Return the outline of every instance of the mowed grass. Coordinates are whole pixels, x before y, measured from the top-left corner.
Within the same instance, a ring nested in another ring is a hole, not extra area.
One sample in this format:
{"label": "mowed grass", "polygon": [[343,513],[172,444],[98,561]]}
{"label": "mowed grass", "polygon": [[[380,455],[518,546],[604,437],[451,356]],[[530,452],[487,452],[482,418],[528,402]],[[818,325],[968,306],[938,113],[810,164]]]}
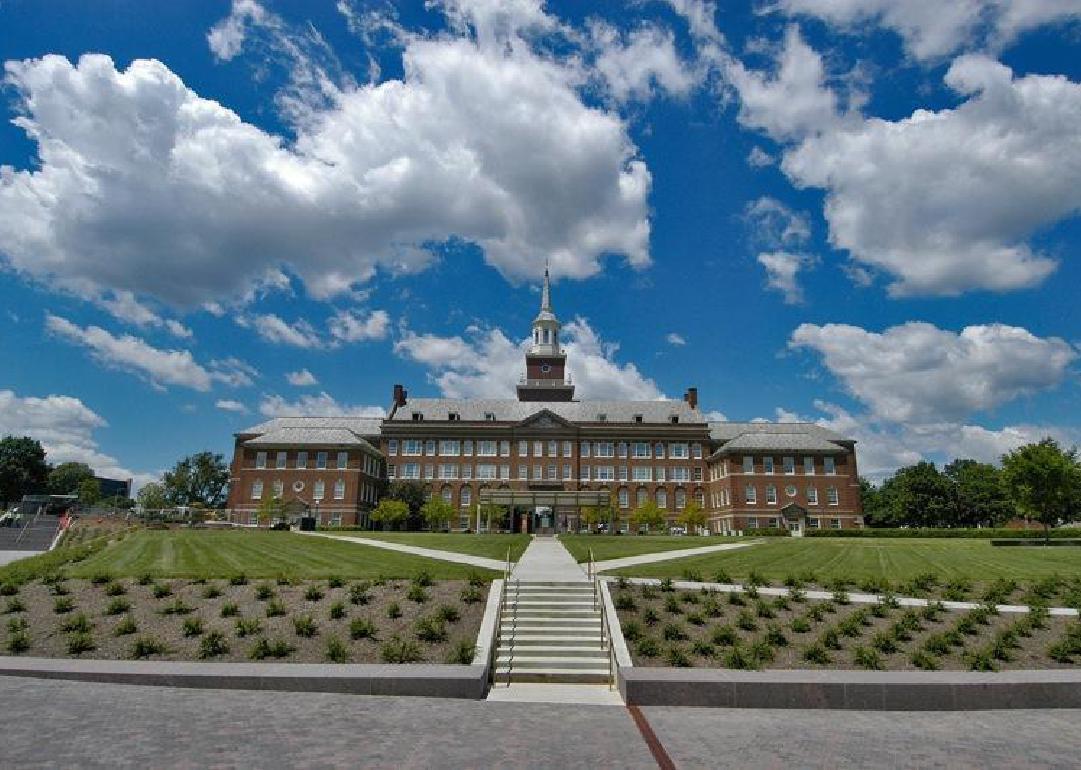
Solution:
{"label": "mowed grass", "polygon": [[375,539],[391,543],[448,551],[493,559],[502,561],[506,559],[508,546],[511,550],[511,561],[517,561],[530,542],[530,536],[521,534],[482,534],[448,533],[386,532],[358,532],[328,532],[327,534],[353,536]]}
{"label": "mowed grass", "polygon": [[752,570],[776,582],[793,574],[814,573],[820,583],[839,578],[857,580],[869,577],[881,577],[893,582],[907,581],[923,573],[935,573],[940,579],[963,578],[982,583],[999,578],[1013,578],[1020,581],[1055,575],[1069,577],[1081,575],[1081,548],[993,547],[988,540],[936,539],[866,539],[768,538],[746,548],[615,570],[612,574],[642,577],[681,577],[685,570],[699,571],[708,581],[719,570],[724,570],[735,579],[745,578]]}
{"label": "mowed grass", "polygon": [[710,538],[695,536],[627,535],[589,535],[563,534],[558,538],[579,563],[588,560],[588,551],[592,548],[596,562],[663,551],[688,549],[729,542],[718,538]]}
{"label": "mowed grass", "polygon": [[425,569],[436,579],[464,579],[472,572],[495,578],[497,573],[469,566],[398,553],[355,543],[283,532],[254,531],[148,530],[134,533],[82,562],[67,567],[65,571],[72,577],[90,577],[101,572],[118,577],[135,577],[147,574],[157,577],[224,578],[241,574],[253,579],[286,576],[304,579],[337,576],[345,578],[408,578]]}

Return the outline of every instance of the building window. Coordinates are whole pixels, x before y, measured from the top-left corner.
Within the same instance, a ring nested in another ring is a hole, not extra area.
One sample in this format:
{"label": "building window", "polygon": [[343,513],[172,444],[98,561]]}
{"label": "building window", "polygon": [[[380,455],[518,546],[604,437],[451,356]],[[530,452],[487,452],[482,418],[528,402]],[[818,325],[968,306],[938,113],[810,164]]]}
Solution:
{"label": "building window", "polygon": [[562,456],[565,458],[569,458],[573,456],[573,442],[564,440],[562,443]]}
{"label": "building window", "polygon": [[667,494],[666,490],[662,488],[656,490],[656,503],[659,508],[663,509],[667,509],[668,505]]}
{"label": "building window", "polygon": [[402,454],[406,456],[417,456],[421,455],[422,449],[422,443],[420,440],[408,439],[402,440]]}
{"label": "building window", "polygon": [[590,442],[586,441],[581,441],[580,446],[579,453],[580,457],[586,458],[590,457],[590,451],[591,447]]}
{"label": "building window", "polygon": [[664,444],[658,441],[654,446],[654,455],[655,459],[663,459],[665,455]]}
{"label": "building window", "polygon": [[639,487],[636,491],[636,505],[640,507],[646,503],[648,499],[648,493],[647,489],[643,487]]}
{"label": "building window", "polygon": [[524,464],[519,464],[518,469],[518,476],[519,480],[528,480],[528,466]]}
{"label": "building window", "polygon": [[328,453],[324,451],[317,453],[316,466],[317,469],[326,469],[327,465]]}
{"label": "building window", "polygon": [[338,479],[334,485],[333,495],[335,500],[344,500],[345,496],[345,481],[342,479]]}
{"label": "building window", "polygon": [[434,464],[424,464],[424,479],[428,480],[432,480],[434,477]]}
{"label": "building window", "polygon": [[758,529],[758,517],[751,517],[747,519],[747,529]]}
{"label": "building window", "polygon": [[827,501],[829,505],[834,506],[839,505],[839,500],[838,491],[836,487],[831,486],[827,488]]}
{"label": "building window", "polygon": [[251,489],[251,498],[254,500],[258,500],[262,498],[263,488],[263,480],[257,480],[253,482]]}
{"label": "building window", "polygon": [[460,490],[460,504],[462,507],[466,507],[470,505],[472,501],[472,492],[471,488],[467,486],[463,486]]}
{"label": "building window", "polygon": [[595,466],[594,470],[595,472],[595,481],[607,482],[614,481],[615,477],[614,466]]}
{"label": "building window", "polygon": [[510,453],[510,440],[500,440],[499,453],[501,457],[509,457]]}
{"label": "building window", "polygon": [[448,503],[452,502],[453,495],[452,488],[448,485],[444,485],[441,490],[441,496],[444,501]]}
{"label": "building window", "polygon": [[774,474],[774,459],[772,456],[762,457],[763,473],[768,474]]}
{"label": "building window", "polygon": [[337,469],[348,469],[348,452],[337,452]]}
{"label": "building window", "polygon": [[441,440],[439,447],[439,454],[443,456],[454,457],[460,456],[460,442],[456,440]]}
{"label": "building window", "polygon": [[685,490],[681,488],[677,488],[675,492],[675,502],[677,510],[684,510],[686,503],[686,494]]}
{"label": "building window", "polygon": [[632,480],[638,482],[648,482],[652,480],[651,468],[647,466],[636,466],[632,468]]}
{"label": "building window", "polygon": [[272,484],[272,494],[275,499],[280,499],[283,495],[284,489],[284,485],[281,479],[276,479]]}
{"label": "building window", "polygon": [[688,444],[684,443],[673,443],[669,445],[669,459],[687,459],[689,456]]}
{"label": "building window", "polygon": [[528,457],[528,441],[524,440],[518,440],[518,457]]}
{"label": "building window", "polygon": [[392,439],[388,441],[388,454],[393,455],[397,455],[398,451],[399,443],[397,439]]}
{"label": "building window", "polygon": [[748,504],[756,504],[757,500],[757,493],[756,489],[753,485],[747,484],[745,490],[745,499]]}
{"label": "building window", "polygon": [[275,465],[276,469],[285,469],[287,466],[287,452],[283,451],[276,452],[276,460]]}
{"label": "building window", "polygon": [[[690,481],[690,469],[684,466],[675,467],[669,468],[668,472],[669,480],[679,483],[684,483]],[[697,469],[700,474],[700,468]]]}
{"label": "building window", "polygon": [[543,442],[535,440],[533,443],[533,457],[543,457]]}
{"label": "building window", "polygon": [[636,459],[646,459],[650,458],[650,447],[648,443],[644,442],[635,442],[632,447],[632,456]]}
{"label": "building window", "polygon": [[830,518],[830,525],[831,529],[841,529],[841,518]]}
{"label": "building window", "polygon": [[493,457],[497,455],[497,442],[490,440],[481,440],[476,443],[477,450],[476,454],[480,457]]}
{"label": "building window", "polygon": [[266,451],[256,452],[255,465],[255,469],[266,469],[267,455]]}
{"label": "building window", "polygon": [[388,479],[395,479],[397,476],[397,468],[396,464],[387,464],[387,473]]}
{"label": "building window", "polygon": [[506,464],[500,465],[499,474],[500,479],[506,480],[510,480],[510,465]]}
{"label": "building window", "polygon": [[559,442],[554,440],[550,440],[547,447],[548,457],[558,457],[559,447]]}
{"label": "building window", "polygon": [[703,470],[701,466],[695,466],[693,469],[693,480],[696,482],[701,482],[703,479]]}
{"label": "building window", "polygon": [[308,462],[308,451],[299,451],[297,454],[295,467],[298,469],[306,469]]}
{"label": "building window", "polygon": [[743,473],[749,474],[754,472],[754,465],[752,456],[744,456],[742,461],[743,469]]}
{"label": "building window", "polygon": [[404,479],[415,480],[420,478],[420,467],[419,463],[411,462],[409,463],[403,463],[401,467],[401,478]]}
{"label": "building window", "polygon": [[325,484],[323,480],[317,480],[313,486],[313,500],[322,500],[325,495]]}
{"label": "building window", "polygon": [[700,508],[704,507],[705,503],[705,499],[703,490],[699,489],[695,491],[694,495],[696,503]]}
{"label": "building window", "polygon": [[470,464],[464,464],[461,468],[462,479],[467,480],[472,479],[473,475],[473,466]]}
{"label": "building window", "polygon": [[657,466],[655,470],[655,480],[658,482],[665,482],[665,470],[664,466]]}
{"label": "building window", "polygon": [[702,459],[703,453],[702,445],[699,443],[693,443],[691,449],[692,447],[692,455],[693,459]]}
{"label": "building window", "polygon": [[620,465],[618,471],[620,481],[628,481],[628,466],[624,465]]}
{"label": "building window", "polygon": [[425,455],[430,456],[435,456],[436,450],[436,442],[433,438],[425,441],[424,447],[424,451]]}
{"label": "building window", "polygon": [[441,464],[439,467],[439,478],[442,479],[453,480],[458,478],[459,474],[459,466],[456,464]]}
{"label": "building window", "polygon": [[793,475],[795,472],[795,457],[786,456],[782,458],[782,463],[783,473],[787,475]]}
{"label": "building window", "polygon": [[463,448],[462,452],[464,456],[473,456],[473,440],[465,440],[463,443]]}
{"label": "building window", "polygon": [[535,480],[540,480],[543,478],[542,471],[542,466],[539,464],[534,464],[532,478]]}
{"label": "building window", "polygon": [[777,504],[777,489],[775,485],[771,484],[766,486],[766,504]]}
{"label": "building window", "polygon": [[836,471],[835,462],[835,458],[831,456],[825,456],[824,459],[824,472],[828,475],[834,475]]}
{"label": "building window", "polygon": [[629,507],[629,490],[625,487],[621,487],[618,491],[618,504],[621,509],[625,509]]}
{"label": "building window", "polygon": [[820,525],[820,520],[816,517],[808,517],[807,521],[807,525],[808,529],[819,529]]}
{"label": "building window", "polygon": [[549,480],[558,480],[558,475],[557,464],[551,463],[547,465],[546,473],[547,472],[546,478]]}
{"label": "building window", "polygon": [[609,442],[597,442],[594,446],[594,456],[598,458],[612,458],[615,454],[615,448],[613,443]]}
{"label": "building window", "polygon": [[589,465],[582,465],[580,469],[580,481],[589,481],[591,476],[590,475],[591,471]]}
{"label": "building window", "polygon": [[617,454],[619,458],[626,458],[628,455],[628,446],[626,442],[619,442],[617,446]]}
{"label": "building window", "polygon": [[814,458],[811,456],[806,456],[803,458],[804,472],[807,475],[814,475],[815,473]]}
{"label": "building window", "polygon": [[570,463],[565,463],[562,467],[562,478],[564,481],[568,481],[572,480],[572,467]]}
{"label": "building window", "polygon": [[808,487],[806,492],[808,505],[818,506],[818,491],[816,487]]}
{"label": "building window", "polygon": [[478,464],[476,470],[476,478],[479,480],[495,480],[497,477],[497,472],[496,465],[492,464]]}

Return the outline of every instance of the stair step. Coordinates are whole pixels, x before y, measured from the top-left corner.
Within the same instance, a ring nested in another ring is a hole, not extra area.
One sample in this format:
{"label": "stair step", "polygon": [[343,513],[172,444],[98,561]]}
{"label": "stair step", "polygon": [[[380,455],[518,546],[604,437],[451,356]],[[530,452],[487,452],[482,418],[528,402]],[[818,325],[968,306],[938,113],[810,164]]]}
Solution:
{"label": "stair step", "polygon": [[536,634],[532,633],[525,635],[519,633],[513,636],[515,646],[519,648],[538,646],[553,647],[561,646],[576,647],[591,645],[593,649],[597,649],[599,644],[599,634],[588,635],[580,634]]}
{"label": "stair step", "polygon": [[[513,647],[513,656],[516,661],[524,659],[555,657],[562,658],[566,657],[603,658],[607,655],[607,650],[600,648],[598,644],[588,645],[580,641],[578,646],[528,645],[524,645],[516,641]],[[506,647],[501,646],[497,652],[497,660],[501,660],[510,654],[510,645]]]}
{"label": "stair step", "polygon": [[[511,682],[562,683],[609,683],[611,677],[606,667],[602,669],[571,669],[555,668],[524,670],[512,669],[509,678]],[[494,673],[495,682],[500,683],[507,681],[508,677],[506,668],[497,668]]]}
{"label": "stair step", "polygon": [[500,656],[496,661],[497,667],[505,667],[510,661],[512,669],[521,670],[531,670],[557,668],[577,670],[582,669],[607,669],[608,662],[606,655],[601,655],[589,657],[525,657],[515,654],[513,658]]}

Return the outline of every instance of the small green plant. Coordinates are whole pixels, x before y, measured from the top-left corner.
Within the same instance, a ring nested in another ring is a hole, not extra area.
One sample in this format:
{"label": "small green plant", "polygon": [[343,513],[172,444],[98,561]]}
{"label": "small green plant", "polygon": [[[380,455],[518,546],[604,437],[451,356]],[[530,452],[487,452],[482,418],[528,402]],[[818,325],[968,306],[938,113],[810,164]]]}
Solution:
{"label": "small green plant", "polygon": [[631,612],[637,611],[637,604],[635,601],[633,596],[628,593],[620,593],[617,597],[615,603],[615,608],[619,610]]}
{"label": "small green plant", "polygon": [[921,619],[930,622],[937,622],[939,618],[945,611],[944,605],[939,601],[929,602],[919,610]]}
{"label": "small green plant", "polygon": [[335,620],[343,619],[346,615],[346,610],[344,602],[338,601],[332,604],[329,609],[329,615],[330,619]]}
{"label": "small green plant", "polygon": [[277,658],[279,659],[288,657],[294,652],[296,648],[283,639],[279,638],[272,640],[262,637],[258,638],[249,653],[249,657],[254,660],[262,660],[269,657]]}
{"label": "small green plant", "polygon": [[685,581],[696,582],[703,582],[703,577],[700,570],[688,568],[684,568],[682,571],[682,576]]}
{"label": "small green plant", "polygon": [[113,635],[118,637],[132,634],[137,632],[138,628],[134,618],[130,615],[126,615],[114,628]]}
{"label": "small green plant", "polygon": [[747,582],[750,586],[769,586],[770,584],[767,578],[756,570],[751,570],[748,575]]}
{"label": "small green plant", "polygon": [[295,579],[289,576],[285,575],[278,575],[275,580],[276,584],[281,587],[295,585],[296,583]]}
{"label": "small green plant", "polygon": [[682,614],[683,610],[683,606],[682,605],[675,596],[669,595],[665,601],[665,611],[671,614]]}
{"label": "small green plant", "polygon": [[328,577],[328,587],[332,589],[336,588],[340,588],[344,586],[344,581],[342,577],[336,575]]}
{"label": "small green plant", "polygon": [[730,591],[728,594],[728,603],[733,606],[745,606],[746,602],[744,596],[740,592],[734,591]]}
{"label": "small green plant", "polygon": [[12,582],[0,583],[0,596],[14,596],[19,593],[19,586]]}
{"label": "small green plant", "polygon": [[323,599],[325,594],[318,586],[313,584],[307,587],[304,594],[304,598],[308,601],[313,602],[317,602]]}
{"label": "small green plant", "polygon": [[165,644],[156,638],[151,636],[141,636],[133,641],[130,651],[130,657],[134,659],[144,659],[156,655],[160,655],[166,653],[166,648]]}
{"label": "small green plant", "polygon": [[5,605],[3,612],[4,614],[8,614],[24,612],[26,611],[26,604],[18,597],[14,596],[9,598]]}
{"label": "small green plant", "polygon": [[774,618],[776,615],[774,608],[768,603],[762,600],[755,601],[755,613],[759,618],[770,619]]}
{"label": "small green plant", "polygon": [[256,586],[254,592],[255,597],[257,600],[264,601],[271,599],[275,594],[274,589],[269,583],[263,582]]}
{"label": "small green plant", "polygon": [[827,628],[822,631],[818,641],[827,649],[836,650],[842,649],[839,635],[836,629],[832,628]]}
{"label": "small green plant", "polygon": [[650,637],[644,637],[638,640],[635,648],[638,655],[642,657],[649,658],[657,657],[660,653],[660,647],[658,641]]}
{"label": "small green plant", "polygon": [[779,595],[773,600],[772,605],[775,610],[786,610],[790,609],[790,600],[788,596],[784,595]]}
{"label": "small green plant", "polygon": [[223,594],[221,590],[216,584],[209,584],[203,589],[202,594],[203,598],[208,599],[214,599],[219,597]]}
{"label": "small green plant", "polygon": [[652,608],[647,608],[642,615],[643,622],[648,626],[656,625],[660,620],[658,613]]}
{"label": "small green plant", "polygon": [[917,668],[928,671],[938,670],[939,666],[938,659],[932,654],[925,649],[912,652],[909,658],[911,664]]}
{"label": "small green plant", "polygon": [[55,599],[53,607],[55,614],[63,614],[69,612],[74,609],[74,602],[69,596],[60,596]]}
{"label": "small green plant", "polygon": [[235,625],[235,633],[238,638],[243,638],[249,636],[253,636],[260,633],[262,629],[261,622],[256,618],[237,618]]}
{"label": "small green plant", "polygon": [[62,580],[58,579],[49,584],[50,593],[55,596],[67,596],[70,592]]}
{"label": "small green plant", "polygon": [[809,632],[811,627],[810,623],[806,618],[801,616],[802,617],[797,617],[792,620],[790,626],[791,630],[795,633],[805,633]]}
{"label": "small green plant", "polygon": [[417,620],[415,624],[415,631],[417,638],[423,641],[433,643],[446,641],[448,637],[445,622],[439,618],[434,617],[423,617]]}
{"label": "small green plant", "polygon": [[998,668],[991,650],[986,648],[965,653],[964,658],[971,671],[991,672],[996,671]]}
{"label": "small green plant", "polygon": [[702,640],[697,640],[692,643],[691,649],[692,653],[701,657],[710,658],[714,657],[716,654],[716,649],[712,643]]}
{"label": "small green plant", "polygon": [[784,647],[788,646],[789,642],[782,630],[777,625],[770,625],[765,632],[764,638],[767,643],[774,647]]}
{"label": "small green plant", "polygon": [[297,616],[292,619],[295,632],[298,636],[306,638],[314,637],[318,631],[318,627],[314,618],[310,615]]}
{"label": "small green plant", "polygon": [[460,597],[461,601],[466,604],[473,604],[481,602],[484,598],[481,589],[471,585],[467,585],[461,590]]}
{"label": "small green plant", "polygon": [[670,645],[666,654],[666,660],[669,666],[676,667],[689,667],[693,666],[693,662],[680,645]]}
{"label": "small green plant", "polygon": [[91,632],[93,628],[93,624],[83,612],[72,616],[62,623],[60,627],[61,631],[68,633],[78,632],[87,633]]}
{"label": "small green plant", "polygon": [[265,613],[267,618],[285,616],[287,612],[285,605],[280,599],[276,598],[267,602],[265,609]]}
{"label": "small green plant", "polygon": [[7,624],[8,633],[14,633],[27,630],[29,626],[28,620],[24,618],[10,618]]}
{"label": "small green plant", "polygon": [[955,601],[964,601],[971,589],[971,582],[963,578],[958,578],[952,580],[946,585],[942,595],[946,600]]}
{"label": "small green plant", "polygon": [[335,663],[347,663],[350,659],[350,655],[348,647],[342,640],[335,636],[331,636],[326,640],[325,657],[329,661]]}
{"label": "small green plant", "polygon": [[682,626],[677,623],[669,623],[664,626],[662,633],[663,637],[666,641],[677,641],[686,640],[688,637]]}
{"label": "small green plant", "polygon": [[96,572],[90,577],[90,582],[95,585],[103,585],[108,583],[113,580],[113,576],[106,572]]}
{"label": "small green plant", "polygon": [[400,618],[402,615],[402,611],[400,606],[397,602],[393,602],[388,605],[387,610],[387,614],[388,618],[393,619]]}
{"label": "small green plant", "polygon": [[754,613],[747,609],[742,609],[737,617],[736,624],[741,630],[750,631],[756,630],[757,626],[757,621]]}
{"label": "small green plant", "polygon": [[701,626],[705,625],[706,621],[704,617],[699,613],[691,613],[686,616],[687,622],[693,625],[697,626]]}
{"label": "small green plant", "polygon": [[703,613],[708,617],[713,618],[717,618],[723,616],[723,609],[721,605],[714,596],[710,596],[703,602],[702,609]]}
{"label": "small green plant", "polygon": [[726,647],[734,645],[739,642],[739,636],[735,629],[729,625],[722,625],[715,628],[711,633],[710,640],[714,645],[721,647]]}
{"label": "small green plant", "polygon": [[205,629],[204,624],[201,618],[197,616],[184,618],[182,625],[182,632],[185,637],[191,637],[198,636],[204,633]]}
{"label": "small green plant", "polygon": [[113,597],[125,595],[127,591],[124,584],[114,581],[107,584],[104,590],[105,595]]}
{"label": "small green plant", "polygon": [[827,649],[824,645],[819,642],[814,642],[803,649],[802,653],[802,657],[805,661],[819,665],[825,665],[831,662],[831,658]]}
{"label": "small green plant", "polygon": [[476,645],[467,640],[458,640],[451,648],[447,655],[446,662],[451,664],[468,665],[472,663],[476,653]]}
{"label": "small green plant", "polygon": [[416,573],[412,579],[413,585],[421,587],[430,587],[435,583],[430,572],[426,570],[421,570]]}
{"label": "small green plant", "polygon": [[172,595],[172,589],[170,585],[166,583],[155,583],[152,587],[151,591],[154,598],[160,599],[168,597]]}
{"label": "small green plant", "polygon": [[773,662],[775,655],[774,647],[765,639],[757,639],[752,642],[749,647],[749,652],[755,664],[755,668],[759,668],[763,665]]}
{"label": "small green plant", "polygon": [[682,603],[687,604],[696,605],[701,601],[699,595],[693,592],[683,592],[679,595],[679,599]]}
{"label": "small green plant", "polygon": [[485,586],[487,582],[485,578],[480,573],[475,570],[470,570],[468,577],[469,585],[476,588],[481,588]]}
{"label": "small green plant", "polygon": [[352,584],[349,588],[349,599],[352,604],[357,605],[365,605],[369,603],[371,599],[369,592],[370,585],[366,580]]}
{"label": "small green plant", "polygon": [[739,644],[735,644],[726,651],[723,658],[724,665],[728,668],[738,670],[752,670],[758,668],[758,663],[755,657],[750,650]]}
{"label": "small green plant", "polygon": [[714,574],[714,582],[725,584],[731,584],[732,580],[730,575],[725,569],[719,569]]}
{"label": "small green plant", "polygon": [[382,645],[380,652],[382,660],[387,663],[400,664],[418,662],[422,660],[422,652],[418,644],[411,640],[403,639],[398,636],[394,636]]}
{"label": "small green plant", "polygon": [[644,630],[641,625],[641,624],[636,621],[631,620],[623,624],[622,628],[624,639],[628,642],[634,642],[641,638],[644,634]]}
{"label": "small green plant", "polygon": [[674,586],[672,578],[665,578],[660,581],[659,587],[662,592],[669,593],[674,592]]}
{"label": "small green plant", "polygon": [[752,584],[748,584],[744,590],[744,594],[747,599],[753,600],[757,600],[760,594],[758,588]]}
{"label": "small green plant", "polygon": [[227,654],[230,650],[228,643],[224,634],[218,630],[211,630],[203,636],[200,642],[198,657],[201,659],[207,659]]}
{"label": "small green plant", "polygon": [[879,632],[874,635],[871,640],[871,644],[874,649],[886,654],[892,654],[898,651],[899,648],[896,640],[891,633],[883,632]]}
{"label": "small green plant", "polygon": [[851,603],[851,600],[847,592],[842,588],[838,588],[834,590],[831,598],[834,603],[840,605],[847,605]]}
{"label": "small green plant", "polygon": [[29,634],[24,630],[9,633],[5,645],[6,650],[12,654],[19,654],[25,652],[30,649],[31,641]]}
{"label": "small green plant", "polygon": [[178,597],[171,603],[160,610],[161,615],[185,615],[189,614],[194,610],[191,606],[186,604],[182,599]]}
{"label": "small green plant", "polygon": [[73,655],[77,655],[97,649],[93,636],[88,632],[76,632],[71,634],[67,637],[66,648],[68,654]]}
{"label": "small green plant", "polygon": [[883,660],[878,650],[858,644],[852,651],[854,663],[862,668],[873,670],[879,670],[883,668]]}
{"label": "small green plant", "polygon": [[113,616],[125,613],[131,609],[131,602],[125,598],[121,597],[116,597],[111,599],[105,608],[104,614],[108,616]]}
{"label": "small green plant", "polygon": [[370,619],[364,618],[354,618],[350,623],[349,632],[350,630],[350,636],[353,640],[366,639],[377,639],[377,629]]}
{"label": "small green plant", "polygon": [[223,618],[239,616],[240,613],[238,605],[234,602],[227,602],[222,605],[220,612],[220,616]]}
{"label": "small green plant", "polygon": [[149,585],[154,582],[153,576],[149,573],[143,573],[138,577],[137,582],[140,586],[145,586]]}
{"label": "small green plant", "polygon": [[229,579],[230,585],[235,586],[242,586],[247,584],[248,580],[245,574],[241,573],[233,575]]}
{"label": "small green plant", "polygon": [[428,593],[421,585],[413,583],[407,593],[407,599],[416,603],[426,603],[430,598]]}
{"label": "small green plant", "polygon": [[935,655],[948,655],[951,650],[951,644],[944,634],[930,634],[923,640],[923,650],[928,653]]}
{"label": "small green plant", "polygon": [[657,594],[657,590],[652,584],[642,584],[640,587],[640,594],[643,599],[651,600],[656,598]]}
{"label": "small green plant", "polygon": [[455,607],[451,605],[443,604],[436,610],[436,616],[448,623],[454,623],[459,621],[461,617],[459,610]]}

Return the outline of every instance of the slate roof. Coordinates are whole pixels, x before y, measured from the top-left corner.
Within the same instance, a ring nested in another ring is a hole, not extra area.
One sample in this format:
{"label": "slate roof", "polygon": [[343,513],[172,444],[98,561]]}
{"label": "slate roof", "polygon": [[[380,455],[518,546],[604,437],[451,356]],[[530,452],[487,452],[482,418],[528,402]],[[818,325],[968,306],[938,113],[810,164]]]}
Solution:
{"label": "slate roof", "polygon": [[547,410],[570,422],[599,422],[598,416],[603,414],[608,423],[633,423],[636,415],[642,415],[642,423],[669,424],[673,415],[678,416],[678,423],[705,425],[706,421],[700,412],[681,400],[629,401],[521,402],[515,399],[466,400],[419,398],[410,400],[395,413],[391,422],[411,422],[413,413],[422,413],[424,421],[447,421],[449,413],[456,412],[461,421],[486,421],[486,413],[492,413],[496,422],[520,422],[541,411]]}
{"label": "slate roof", "polygon": [[244,443],[248,446],[354,446],[364,448],[378,455],[382,454],[366,437],[379,437],[382,418],[320,417],[288,417],[273,419],[242,431],[241,434],[258,434]]}
{"label": "slate roof", "polygon": [[285,428],[328,429],[336,429],[343,428],[363,437],[379,437],[383,417],[354,417],[330,416],[328,417],[278,417],[240,431],[239,434],[264,434],[270,431]]}
{"label": "slate roof", "polygon": [[847,448],[841,443],[851,440],[833,431],[813,423],[773,423],[755,422],[749,423],[715,422],[709,424],[711,439],[724,443],[718,451],[744,451],[748,452],[768,450],[785,451],[829,452]]}

